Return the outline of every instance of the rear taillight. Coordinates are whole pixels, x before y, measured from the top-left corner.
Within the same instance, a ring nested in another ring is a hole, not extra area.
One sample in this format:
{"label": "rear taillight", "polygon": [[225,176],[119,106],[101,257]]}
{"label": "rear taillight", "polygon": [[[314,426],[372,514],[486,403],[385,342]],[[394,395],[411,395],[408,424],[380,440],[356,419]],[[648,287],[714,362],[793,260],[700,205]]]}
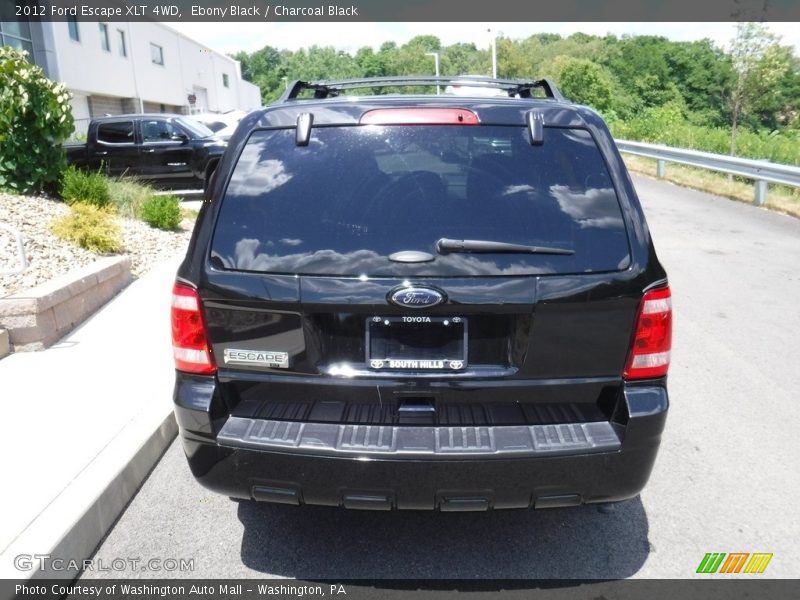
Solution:
{"label": "rear taillight", "polygon": [[201,300],[195,289],[176,283],[173,289],[171,314],[173,351],[176,369],[187,372],[198,374],[212,374],[216,372],[216,365],[208,341],[202,310]]}
{"label": "rear taillight", "polygon": [[666,287],[648,291],[642,298],[637,319],[635,333],[626,368],[623,375],[625,379],[640,379],[661,377],[667,374],[669,368],[672,336],[672,309],[670,288]]}

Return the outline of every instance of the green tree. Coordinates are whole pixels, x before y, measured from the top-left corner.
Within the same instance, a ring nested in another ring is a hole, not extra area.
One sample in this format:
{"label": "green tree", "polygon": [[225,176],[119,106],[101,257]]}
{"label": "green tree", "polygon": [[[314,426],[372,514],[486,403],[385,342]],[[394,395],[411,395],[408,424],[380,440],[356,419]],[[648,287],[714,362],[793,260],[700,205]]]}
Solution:
{"label": "green tree", "polygon": [[286,69],[290,79],[331,79],[353,77],[358,74],[358,67],[354,58],[347,53],[331,47],[323,47],[313,46],[306,50],[300,50],[294,53],[289,60]]}
{"label": "green tree", "polygon": [[441,42],[437,36],[429,35],[420,35],[414,37],[405,44],[403,48],[412,49],[417,49],[426,52],[433,52],[441,50]]}
{"label": "green tree", "polygon": [[445,75],[473,75],[485,72],[480,68],[481,58],[481,54],[473,43],[458,43],[446,47],[442,49],[440,57],[441,65],[440,64],[441,73]]}
{"label": "green tree", "polygon": [[0,51],[0,187],[23,193],[38,191],[47,186],[54,186],[66,162],[62,144],[72,133],[74,126],[70,103],[70,95],[63,84],[48,80],[41,68],[28,62],[26,52],[17,50],[9,46],[1,46]]}
{"label": "green tree", "polygon": [[425,54],[431,52],[441,52],[441,44],[437,36],[423,35],[414,37],[401,47],[393,49],[389,62],[389,74],[396,75],[426,75],[435,73],[433,59]]}
{"label": "green tree", "polygon": [[777,36],[771,33],[766,26],[760,23],[746,22],[737,24],[736,34],[731,44],[730,53],[736,77],[730,100],[732,113],[731,124],[730,153],[735,155],[737,132],[740,122],[748,117],[756,106],[763,106],[775,101],[777,84],[788,68],[786,54],[779,46]]}
{"label": "green tree", "polygon": [[657,36],[640,36],[636,37],[624,36],[610,45],[604,53],[605,64],[625,89],[635,100],[635,111],[676,101],[680,93],[672,80],[670,66],[666,59],[666,53],[673,43],[665,38]]}
{"label": "green tree", "polygon": [[375,53],[370,47],[363,47],[356,52],[355,59],[359,71],[358,76],[369,77],[382,76],[386,74],[385,70],[386,66],[381,55]]}
{"label": "green tree", "polygon": [[532,78],[532,64],[521,45],[506,37],[500,37],[496,40],[498,67],[498,74],[501,77],[514,78]]}
{"label": "green tree", "polygon": [[780,93],[783,101],[778,120],[779,125],[784,125],[794,130],[800,130],[800,59],[793,57],[789,71],[782,81]]}
{"label": "green tree", "polygon": [[[660,36],[597,36],[578,33],[565,37],[555,34],[534,33],[523,40],[500,35],[497,40],[499,75],[529,79],[547,76],[555,79],[569,97],[597,108],[626,135],[693,147],[703,138],[703,147],[724,148],[733,119],[735,91],[740,78],[734,55],[706,40],[676,43]],[[426,53],[439,52],[441,73],[452,76],[489,74],[491,70],[490,50],[467,42],[445,46],[436,36],[422,35],[400,45],[388,40],[377,50],[365,46],[352,55],[329,48],[310,48],[294,52],[267,47],[253,53],[240,53],[234,56],[241,61],[243,76],[260,86],[265,103],[283,93],[284,80],[390,75],[424,75],[433,73],[433,60]],[[736,127],[776,130],[781,140],[797,139],[791,128],[800,129],[800,64],[792,49],[780,45],[776,42],[759,56],[743,85],[744,94],[737,110]],[[740,136],[741,152],[753,150],[750,134]],[[691,126],[714,127],[704,134],[689,133]],[[432,86],[402,90],[406,92],[432,92]],[[374,88],[373,93],[390,93],[398,89]],[[672,132],[656,131],[659,127],[668,127]]]}
{"label": "green tree", "polygon": [[566,57],[559,57],[556,61],[555,67],[557,72],[555,78],[561,90],[566,96],[579,103],[587,105],[601,112],[605,113],[611,110],[614,97],[614,84],[612,76],[604,67],[585,59]]}
{"label": "green tree", "polygon": [[677,85],[673,82],[668,80],[660,80],[657,75],[650,73],[644,73],[636,77],[630,82],[630,86],[634,95],[639,100],[639,105],[643,108],[656,107],[671,103],[680,102],[684,102]]}
{"label": "green tree", "polygon": [[765,127],[771,130],[787,125],[791,120],[791,115],[800,108],[800,62],[793,56],[791,47],[776,44],[766,50],[764,59],[757,68],[758,77],[768,81],[774,81],[773,85],[752,98],[750,115],[748,121],[752,127]]}
{"label": "green tree", "polygon": [[602,53],[602,41],[597,37],[584,34],[575,34],[566,38],[555,35],[536,34],[516,43],[528,64],[530,69],[525,78],[538,78],[544,76],[554,77],[554,61],[560,56],[586,59],[598,63],[598,58]]}
{"label": "green tree", "polygon": [[559,41],[563,38],[559,34],[551,33],[538,33],[530,36],[529,40],[535,40],[544,45],[554,43]]}
{"label": "green tree", "polygon": [[665,58],[669,67],[671,79],[682,96],[691,116],[698,124],[716,126],[722,126],[729,122],[728,110],[725,99],[732,86],[734,75],[731,60],[721,49],[715,47],[710,39],[690,42],[675,42],[665,48]]}
{"label": "green tree", "polygon": [[241,63],[242,73],[243,78],[249,81],[254,81],[257,76],[266,74],[266,73],[279,70],[282,62],[282,55],[278,50],[270,46],[265,47],[250,54],[242,51],[232,56]]}
{"label": "green tree", "polygon": [[286,74],[285,59],[286,54],[270,46],[265,47],[250,54],[243,52],[238,53],[232,56],[241,63],[242,73],[243,78],[258,85],[262,94],[262,101],[266,104],[272,102],[283,92],[285,84],[283,78]]}

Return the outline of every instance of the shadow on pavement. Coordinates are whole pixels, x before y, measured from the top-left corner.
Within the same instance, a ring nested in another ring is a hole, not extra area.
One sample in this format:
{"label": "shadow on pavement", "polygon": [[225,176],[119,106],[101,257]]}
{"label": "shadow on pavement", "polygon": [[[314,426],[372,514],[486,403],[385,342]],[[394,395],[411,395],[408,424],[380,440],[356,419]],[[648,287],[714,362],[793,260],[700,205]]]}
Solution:
{"label": "shadow on pavement", "polygon": [[316,507],[291,507],[252,502],[239,502],[238,517],[244,526],[241,554],[242,562],[251,569],[275,575],[304,579],[315,578],[378,578],[421,579],[429,578],[556,579],[590,578],[597,579],[630,577],[640,569],[650,552],[647,515],[639,497],[602,512],[593,506],[537,511],[503,511],[484,513],[397,512],[387,513]]}

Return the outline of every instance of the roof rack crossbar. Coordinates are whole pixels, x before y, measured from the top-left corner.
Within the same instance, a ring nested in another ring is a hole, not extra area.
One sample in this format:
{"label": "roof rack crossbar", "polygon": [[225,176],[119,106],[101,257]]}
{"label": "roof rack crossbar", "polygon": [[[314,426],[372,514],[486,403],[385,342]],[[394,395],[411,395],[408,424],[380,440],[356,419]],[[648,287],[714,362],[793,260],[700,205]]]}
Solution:
{"label": "roof rack crossbar", "polygon": [[313,91],[313,98],[318,99],[338,96],[341,91],[350,89],[369,88],[447,85],[459,85],[500,89],[506,91],[510,97],[530,98],[532,90],[542,89],[546,97],[558,101],[566,101],[554,83],[547,79],[532,80],[500,79],[484,77],[452,76],[399,76],[395,77],[384,77],[308,82],[300,80],[293,82],[286,90],[279,100],[280,103],[297,99],[303,91]]}

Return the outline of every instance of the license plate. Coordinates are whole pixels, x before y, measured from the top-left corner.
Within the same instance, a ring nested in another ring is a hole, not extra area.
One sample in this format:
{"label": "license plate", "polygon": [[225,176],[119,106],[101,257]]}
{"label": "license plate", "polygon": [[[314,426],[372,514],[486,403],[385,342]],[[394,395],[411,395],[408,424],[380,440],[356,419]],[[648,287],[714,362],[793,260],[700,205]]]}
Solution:
{"label": "license plate", "polygon": [[366,336],[366,361],[369,368],[376,370],[397,370],[456,371],[464,369],[467,364],[467,319],[458,316],[446,317],[418,316],[395,316],[387,317],[375,316],[367,319]]}

